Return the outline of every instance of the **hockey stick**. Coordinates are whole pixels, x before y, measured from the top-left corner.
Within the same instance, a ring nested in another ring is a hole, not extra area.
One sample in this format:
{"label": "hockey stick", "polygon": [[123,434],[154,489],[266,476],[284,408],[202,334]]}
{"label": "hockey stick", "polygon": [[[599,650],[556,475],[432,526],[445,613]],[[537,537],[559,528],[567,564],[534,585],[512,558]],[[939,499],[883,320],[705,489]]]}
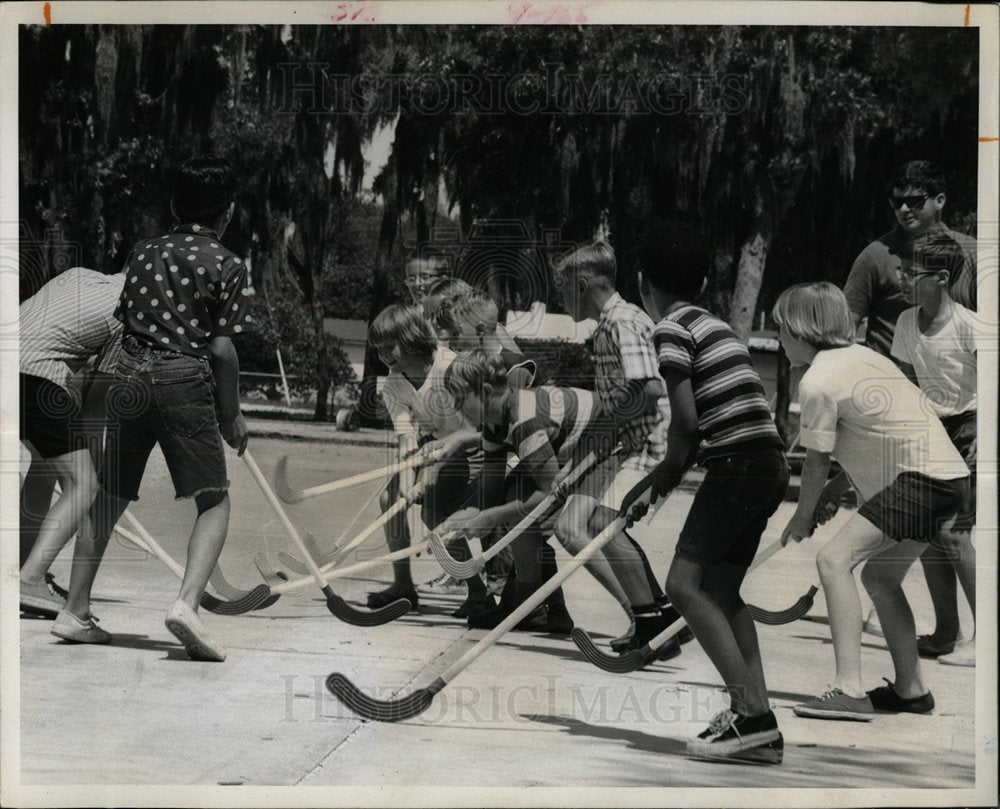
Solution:
{"label": "hockey stick", "polygon": [[321,485],[299,490],[291,489],[286,483],[286,469],[288,456],[284,456],[277,462],[275,488],[284,502],[294,504],[311,497],[336,491],[369,481],[390,477],[404,470],[425,464],[433,464],[442,457],[439,451],[426,454],[418,453],[407,459],[385,467]]}
{"label": "hockey stick", "polygon": [[[442,540],[435,531],[428,534],[428,540],[435,555],[445,572],[457,579],[464,580],[479,574],[487,562],[498,554],[515,540],[534,523],[546,517],[553,506],[557,505],[559,498],[554,494],[549,494],[500,539],[479,556],[466,560],[460,561],[451,556]],[[599,458],[592,451],[572,470],[561,484],[564,489],[572,485],[593,468]]]}
{"label": "hockey stick", "polygon": [[[202,594],[200,601],[201,606],[212,612],[225,615],[238,614],[255,609],[262,609],[276,602],[279,596],[272,596],[262,585],[251,591],[235,591],[241,594],[235,609],[232,602],[217,598],[206,592]],[[156,541],[138,520],[128,510],[123,513],[136,531],[138,536],[117,525],[114,530],[121,536],[135,545],[153,554],[171,570],[179,579],[183,580],[184,570]]]}
{"label": "hockey stick", "polygon": [[[401,511],[407,508],[423,495],[423,485],[417,484],[407,494],[403,495],[378,518],[360,533],[342,547],[343,536],[335,543],[332,552],[335,556],[323,566],[335,566],[344,560],[351,551],[388,522]],[[300,574],[307,574],[310,570],[298,560],[284,552],[278,552],[279,561],[293,571]]]}
{"label": "hockey stick", "polygon": [[[572,640],[587,660],[603,670],[615,673],[625,673],[637,670],[646,664],[664,644],[680,632],[687,624],[683,617],[676,620],[638,649],[632,649],[619,656],[611,656],[599,650],[586,631],[580,628],[574,628],[571,634]],[[753,571],[782,548],[781,541],[777,540],[755,557],[748,571]]]}
{"label": "hockey stick", "polygon": [[754,620],[767,625],[780,625],[790,623],[801,618],[808,613],[814,603],[814,597],[818,590],[817,586],[811,585],[807,593],[802,596],[790,607],[781,611],[769,611],[747,603],[747,608]]}
{"label": "hockey stick", "polygon": [[[418,689],[405,697],[391,700],[382,700],[367,696],[344,675],[338,672],[330,674],[326,679],[326,688],[349,708],[365,718],[388,722],[409,718],[422,712],[429,707],[434,697],[490,647],[534,610],[571,575],[581,567],[626,525],[626,517],[618,517],[553,576],[520,605],[494,629],[481,639],[467,652],[449,667],[428,686]],[[648,491],[638,502],[649,502]]]}
{"label": "hockey stick", "polygon": [[[349,605],[344,599],[337,595],[324,577],[300,535],[287,516],[278,498],[274,493],[249,451],[243,453],[243,460],[252,477],[304,557],[310,569],[310,573],[326,597],[327,608],[336,617],[350,624],[361,626],[373,626],[386,623],[406,613],[412,606],[406,598],[398,599],[382,608],[368,612],[359,610]],[[264,588],[271,589],[266,585],[260,585]]]}

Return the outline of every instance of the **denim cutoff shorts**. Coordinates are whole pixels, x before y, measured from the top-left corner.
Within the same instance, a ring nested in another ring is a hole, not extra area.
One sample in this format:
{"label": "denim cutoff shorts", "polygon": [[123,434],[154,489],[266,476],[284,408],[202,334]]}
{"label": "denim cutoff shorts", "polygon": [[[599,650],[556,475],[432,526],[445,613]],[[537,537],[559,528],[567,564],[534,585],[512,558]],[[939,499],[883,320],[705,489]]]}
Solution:
{"label": "denim cutoff shorts", "polygon": [[101,484],[108,493],[121,499],[137,500],[139,488],[150,452],[159,443],[172,479],[177,499],[190,498],[207,491],[226,491],[229,485],[224,450],[216,413],[212,372],[208,360],[158,348],[129,335],[123,339],[123,348],[108,399],[109,423],[101,472]]}

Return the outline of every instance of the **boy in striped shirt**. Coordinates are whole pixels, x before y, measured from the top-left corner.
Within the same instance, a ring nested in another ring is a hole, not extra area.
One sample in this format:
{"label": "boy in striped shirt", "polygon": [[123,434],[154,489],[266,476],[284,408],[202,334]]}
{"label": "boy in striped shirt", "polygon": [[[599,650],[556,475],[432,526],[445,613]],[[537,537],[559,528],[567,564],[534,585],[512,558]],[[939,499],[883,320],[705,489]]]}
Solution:
{"label": "boy in striped shirt", "polygon": [[655,331],[660,371],[666,382],[671,409],[666,459],[626,497],[621,514],[635,516],[646,511],[641,507],[630,514],[632,502],[651,486],[653,502],[673,489],[696,457],[708,472],[694,499],[678,541],[665,588],[674,606],[680,611],[724,681],[731,698],[731,707],[714,718],[709,727],[687,745],[689,754],[707,758],[748,757],[777,764],[782,758],[782,739],[769,703],[754,623],[739,592],[768,521],[782,500],[790,475],[782,444],[747,349],[725,322],[690,302],[703,291],[709,260],[703,240],[691,227],[669,222],[653,231],[641,248],[639,282],[644,305],[652,317],[660,319]]}
{"label": "boy in striped shirt", "polygon": [[[482,444],[485,455],[484,488],[499,489],[486,478],[505,474],[508,453],[514,453],[520,462],[505,480],[503,503],[480,510],[471,509],[457,513],[438,529],[442,533],[460,529],[470,536],[484,537],[503,523],[513,524],[521,520],[552,491],[564,466],[576,467],[591,451],[600,457],[609,454],[612,436],[600,433],[599,404],[591,391],[545,386],[533,389],[517,389],[511,382],[507,365],[500,354],[477,349],[460,352],[445,374],[445,384],[467,420],[482,431]],[[553,530],[554,513],[526,530],[512,545],[517,582],[512,602],[469,616],[470,627],[493,629],[555,572],[554,553],[547,564],[544,537]],[[566,633],[573,627],[560,589],[548,601],[548,631]],[[580,491],[587,491],[587,481],[582,482]],[[592,497],[602,493],[590,491]]]}

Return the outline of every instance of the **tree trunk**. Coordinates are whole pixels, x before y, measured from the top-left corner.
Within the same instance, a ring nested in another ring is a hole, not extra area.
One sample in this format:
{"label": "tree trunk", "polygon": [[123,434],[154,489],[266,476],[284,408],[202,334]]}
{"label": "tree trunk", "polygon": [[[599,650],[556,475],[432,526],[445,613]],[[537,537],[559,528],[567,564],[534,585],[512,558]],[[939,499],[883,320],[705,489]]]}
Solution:
{"label": "tree trunk", "polygon": [[746,342],[751,330],[766,261],[770,240],[759,228],[754,228],[749,239],[744,242],[741,250],[734,292],[730,309],[729,323],[739,337]]}
{"label": "tree trunk", "polygon": [[311,305],[311,312],[315,329],[317,350],[316,357],[317,380],[316,387],[316,403],[313,421],[328,421],[328,415],[327,403],[329,398],[330,384],[328,350],[326,337],[324,329],[324,313],[322,303],[314,300]]}

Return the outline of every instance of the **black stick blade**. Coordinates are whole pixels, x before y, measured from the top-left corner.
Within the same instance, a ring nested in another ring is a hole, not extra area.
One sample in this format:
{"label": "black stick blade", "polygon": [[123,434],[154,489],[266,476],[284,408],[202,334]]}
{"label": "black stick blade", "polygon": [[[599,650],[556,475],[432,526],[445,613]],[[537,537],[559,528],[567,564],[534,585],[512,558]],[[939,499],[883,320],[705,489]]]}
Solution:
{"label": "black stick blade", "polygon": [[286,454],[280,458],[276,465],[275,472],[275,490],[281,499],[287,503],[295,504],[300,502],[306,498],[301,491],[293,490],[287,485],[286,478],[286,472],[288,457]]}
{"label": "black stick blade", "polygon": [[802,617],[809,612],[813,605],[815,593],[819,590],[814,584],[806,594],[801,597],[790,607],[781,611],[770,611],[748,604],[747,608],[751,616],[755,621],[768,625],[780,625],[790,623]]}
{"label": "black stick blade", "polygon": [[616,656],[609,655],[601,651],[594,643],[585,630],[577,627],[571,631],[571,638],[586,659],[599,668],[614,673],[626,673],[637,670],[647,661],[640,654],[638,650],[632,650],[624,654]]}
{"label": "black stick blade", "polygon": [[393,700],[382,700],[366,695],[345,676],[339,673],[331,673],[325,681],[327,689],[345,705],[355,713],[367,719],[385,722],[393,722],[413,717],[425,711],[430,705],[435,695],[446,685],[440,678],[427,687],[419,689],[404,697]]}
{"label": "black stick blade", "polygon": [[334,594],[327,597],[327,607],[332,614],[346,623],[357,626],[369,627],[381,625],[391,622],[408,612],[412,606],[410,601],[405,598],[400,598],[385,606],[371,611],[361,610],[353,607],[342,598]]}
{"label": "black stick blade", "polygon": [[445,572],[459,580],[466,580],[478,574],[482,567],[482,561],[474,558],[468,560],[460,561],[451,556],[446,547],[437,533],[431,532],[427,538],[435,558]]}
{"label": "black stick blade", "polygon": [[267,584],[260,584],[240,598],[233,601],[225,601],[215,598],[207,593],[203,594],[200,602],[203,607],[213,613],[224,615],[238,615],[251,611],[265,608],[273,604],[280,598],[280,594],[272,594]]}

